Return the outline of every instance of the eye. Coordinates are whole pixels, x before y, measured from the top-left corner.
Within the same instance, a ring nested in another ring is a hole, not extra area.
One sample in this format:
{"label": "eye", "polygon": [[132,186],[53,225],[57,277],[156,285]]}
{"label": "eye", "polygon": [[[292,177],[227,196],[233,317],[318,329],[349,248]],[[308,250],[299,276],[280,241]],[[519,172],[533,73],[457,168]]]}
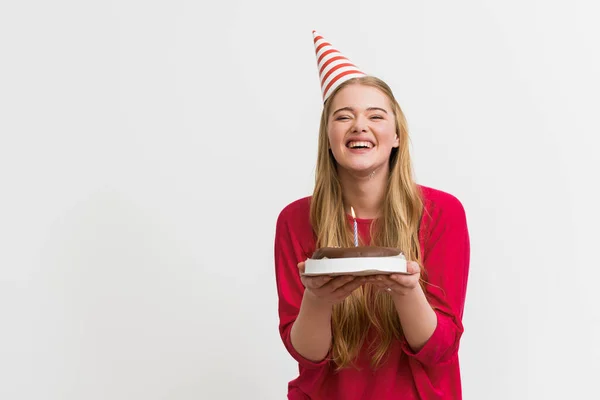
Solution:
{"label": "eye", "polygon": [[335,119],[338,121],[345,120],[349,119],[349,117],[345,116],[340,116]]}
{"label": "eye", "polygon": [[383,117],[379,115],[375,115],[370,118],[372,119],[383,119]]}

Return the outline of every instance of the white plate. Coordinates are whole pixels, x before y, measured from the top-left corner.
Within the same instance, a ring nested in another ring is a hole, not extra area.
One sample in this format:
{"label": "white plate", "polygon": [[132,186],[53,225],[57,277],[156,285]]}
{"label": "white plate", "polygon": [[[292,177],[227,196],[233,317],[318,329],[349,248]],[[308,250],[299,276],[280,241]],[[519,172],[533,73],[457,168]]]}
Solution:
{"label": "white plate", "polygon": [[360,276],[367,275],[382,274],[407,273],[406,258],[402,255],[397,256],[379,257],[328,258],[318,259],[307,259],[305,262],[305,275],[309,276],[328,275],[356,275]]}

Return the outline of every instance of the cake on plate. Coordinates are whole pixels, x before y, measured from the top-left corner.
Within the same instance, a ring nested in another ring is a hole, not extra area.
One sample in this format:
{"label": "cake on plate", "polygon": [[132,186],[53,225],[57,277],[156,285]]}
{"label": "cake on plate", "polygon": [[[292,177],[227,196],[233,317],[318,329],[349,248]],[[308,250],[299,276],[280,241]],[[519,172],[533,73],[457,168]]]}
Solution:
{"label": "cake on plate", "polygon": [[370,246],[359,246],[355,247],[326,247],[317,249],[310,258],[305,261],[305,275],[309,276],[326,275],[367,275],[382,274],[407,273],[406,259],[402,252],[398,249],[388,247]]}

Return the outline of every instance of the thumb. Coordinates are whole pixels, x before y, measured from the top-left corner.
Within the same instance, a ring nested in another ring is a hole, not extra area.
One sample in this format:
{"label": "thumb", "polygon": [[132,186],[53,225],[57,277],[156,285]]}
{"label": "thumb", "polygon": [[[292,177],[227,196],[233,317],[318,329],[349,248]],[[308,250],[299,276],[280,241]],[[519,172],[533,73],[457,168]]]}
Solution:
{"label": "thumb", "polygon": [[299,263],[298,262],[297,266],[299,270],[299,271],[302,275],[305,271],[305,262],[303,261]]}
{"label": "thumb", "polygon": [[411,262],[407,262],[407,271],[409,274],[413,274],[420,273],[421,269],[418,263],[413,261],[409,261]]}

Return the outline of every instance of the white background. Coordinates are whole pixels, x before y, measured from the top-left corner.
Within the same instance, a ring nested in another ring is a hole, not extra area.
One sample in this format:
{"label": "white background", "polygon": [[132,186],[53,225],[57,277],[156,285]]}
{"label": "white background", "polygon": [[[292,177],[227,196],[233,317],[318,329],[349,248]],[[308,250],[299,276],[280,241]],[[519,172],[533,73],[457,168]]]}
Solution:
{"label": "white background", "polygon": [[409,120],[417,181],[455,194],[467,209],[472,245],[472,261],[460,354],[465,400],[595,398],[600,367],[599,211],[597,144],[600,79],[598,7],[591,1],[350,1],[338,2],[302,1],[301,5],[275,1],[124,1],[4,1],[0,12],[0,399],[283,399],[297,368],[279,339],[272,241],[277,214],[287,203],[312,192],[321,100],[311,32],[315,28],[362,69],[390,83]]}

